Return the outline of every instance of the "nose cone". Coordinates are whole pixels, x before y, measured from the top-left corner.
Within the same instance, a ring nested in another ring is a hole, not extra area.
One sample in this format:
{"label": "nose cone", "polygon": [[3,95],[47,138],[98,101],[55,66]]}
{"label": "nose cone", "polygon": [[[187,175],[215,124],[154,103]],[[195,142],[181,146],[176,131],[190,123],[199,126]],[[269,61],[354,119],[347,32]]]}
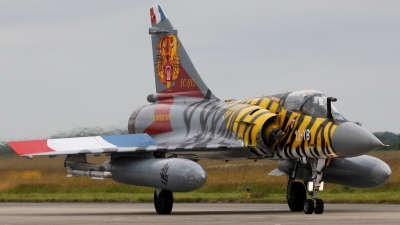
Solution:
{"label": "nose cone", "polygon": [[338,156],[344,158],[357,156],[362,155],[369,152],[377,149],[384,146],[382,142],[371,133],[364,128],[352,122],[346,122],[339,125],[335,131],[332,138],[332,144],[335,151]]}

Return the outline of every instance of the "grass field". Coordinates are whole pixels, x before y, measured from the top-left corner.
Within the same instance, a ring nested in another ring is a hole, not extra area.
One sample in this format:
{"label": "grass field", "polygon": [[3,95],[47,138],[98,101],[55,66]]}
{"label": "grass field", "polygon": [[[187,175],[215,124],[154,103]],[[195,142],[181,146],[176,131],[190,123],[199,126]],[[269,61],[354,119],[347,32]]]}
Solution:
{"label": "grass field", "polygon": [[[0,201],[7,202],[11,201],[36,202],[74,202],[78,201],[87,202],[152,202],[154,189],[150,188],[119,184],[109,179],[101,180],[92,180],[86,177],[78,177],[66,178],[66,170],[63,166],[64,157],[59,156],[53,159],[46,157],[36,157],[32,160],[18,157],[0,158]],[[286,176],[277,177],[267,176],[269,172],[276,169],[277,161],[263,160],[256,162],[247,160],[243,161],[231,161],[227,163],[223,161],[199,161],[208,173],[208,180],[203,187],[193,192],[185,193],[174,193],[175,202],[286,202]],[[318,194],[325,202],[340,203],[346,202],[351,203],[400,203],[400,166],[397,162],[400,158],[400,151],[382,151],[373,153],[370,155],[380,158],[390,166],[393,174],[391,180],[383,186],[372,189],[359,189],[333,184],[325,184],[324,190]],[[100,164],[109,158],[102,157],[89,157],[87,161]],[[251,188],[251,198],[247,198],[246,187]]]}

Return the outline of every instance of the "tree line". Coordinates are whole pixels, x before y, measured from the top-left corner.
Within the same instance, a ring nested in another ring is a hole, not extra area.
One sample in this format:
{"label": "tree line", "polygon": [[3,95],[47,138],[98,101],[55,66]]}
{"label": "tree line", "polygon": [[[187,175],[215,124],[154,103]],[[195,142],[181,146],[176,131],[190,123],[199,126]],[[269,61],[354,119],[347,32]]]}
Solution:
{"label": "tree line", "polygon": [[387,132],[375,132],[373,133],[380,141],[386,145],[390,145],[387,147],[383,147],[378,150],[400,150],[400,134],[396,134],[391,132],[385,131]]}

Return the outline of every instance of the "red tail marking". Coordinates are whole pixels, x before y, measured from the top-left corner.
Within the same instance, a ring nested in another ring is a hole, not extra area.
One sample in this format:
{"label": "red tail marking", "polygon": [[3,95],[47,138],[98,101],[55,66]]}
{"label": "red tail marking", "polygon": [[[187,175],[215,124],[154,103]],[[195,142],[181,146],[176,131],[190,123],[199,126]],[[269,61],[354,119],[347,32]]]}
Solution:
{"label": "red tail marking", "polygon": [[158,99],[162,98],[166,98],[170,96],[175,95],[190,97],[202,98],[206,97],[204,95],[197,85],[195,80],[193,80],[182,66],[180,64],[179,77],[174,81],[174,85],[158,94],[157,95]]}

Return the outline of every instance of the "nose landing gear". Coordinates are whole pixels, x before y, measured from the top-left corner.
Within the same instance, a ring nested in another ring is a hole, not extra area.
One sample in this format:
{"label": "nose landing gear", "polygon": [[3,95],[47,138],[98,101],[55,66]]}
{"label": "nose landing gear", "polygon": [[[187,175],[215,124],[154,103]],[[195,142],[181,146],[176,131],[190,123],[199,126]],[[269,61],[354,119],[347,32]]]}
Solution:
{"label": "nose landing gear", "polygon": [[325,166],[326,159],[308,159],[309,164],[310,163],[312,171],[310,180],[307,185],[308,189],[308,193],[311,195],[311,199],[306,199],[306,189],[302,182],[295,182],[296,175],[300,162],[301,161],[292,161],[290,165],[287,190],[287,199],[288,205],[291,211],[304,211],[305,214],[312,214],[313,212],[316,214],[322,214],[324,210],[324,202],[317,197],[317,192],[322,190],[321,179],[322,181],[323,170]]}
{"label": "nose landing gear", "polygon": [[312,175],[310,180],[307,186],[308,186],[308,191],[311,196],[312,194],[312,199],[306,199],[304,202],[303,210],[305,214],[312,214],[313,212],[316,214],[322,214],[324,210],[324,204],[322,200],[318,198],[317,197],[317,192],[320,191],[323,172],[323,170],[325,166],[326,159],[309,159],[309,162],[311,166],[312,170]]}

